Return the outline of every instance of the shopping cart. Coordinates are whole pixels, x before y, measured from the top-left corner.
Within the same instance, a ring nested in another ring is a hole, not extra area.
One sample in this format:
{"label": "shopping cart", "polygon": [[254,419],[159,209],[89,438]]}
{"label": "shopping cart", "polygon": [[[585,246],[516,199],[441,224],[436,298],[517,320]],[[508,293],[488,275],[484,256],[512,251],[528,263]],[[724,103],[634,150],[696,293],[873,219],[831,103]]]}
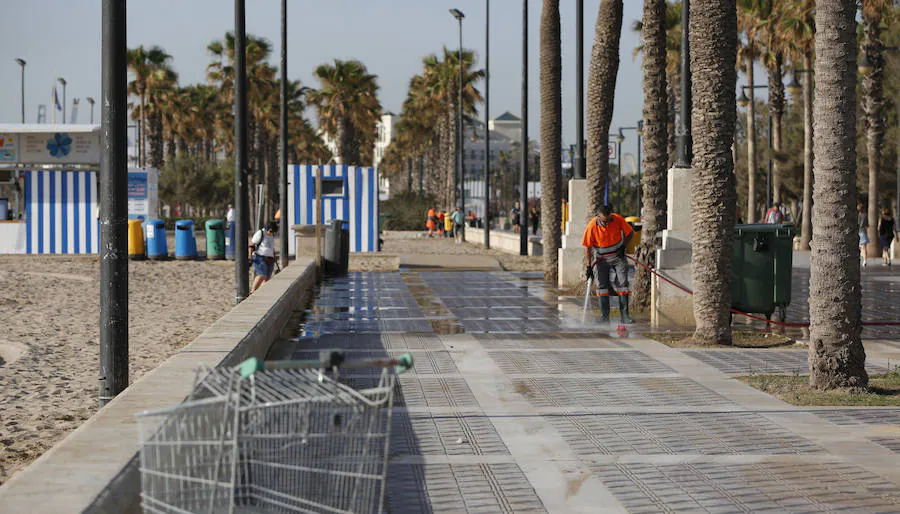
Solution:
{"label": "shopping cart", "polygon": [[[380,513],[384,494],[394,389],[397,374],[412,368],[412,357],[408,354],[395,358],[346,363],[342,352],[322,352],[319,360],[264,362],[251,358],[235,368],[206,370],[187,400],[177,406],[138,413],[143,510],[152,513],[249,512],[278,513],[285,512]],[[338,381],[340,369],[382,368],[376,387],[357,391]]]}

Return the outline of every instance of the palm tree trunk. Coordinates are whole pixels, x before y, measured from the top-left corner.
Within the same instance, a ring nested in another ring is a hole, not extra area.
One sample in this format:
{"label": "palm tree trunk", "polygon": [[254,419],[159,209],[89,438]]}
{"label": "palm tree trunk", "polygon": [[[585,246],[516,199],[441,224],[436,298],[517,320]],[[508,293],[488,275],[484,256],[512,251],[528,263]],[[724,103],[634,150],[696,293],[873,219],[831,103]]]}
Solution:
{"label": "palm tree trunk", "polygon": [[815,389],[829,389],[843,387],[865,387],[869,381],[865,368],[865,352],[861,342],[861,299],[857,217],[856,168],[856,63],[857,59],[856,18],[857,0],[816,0],[815,68],[816,78],[814,109],[816,166],[815,171],[814,206],[815,238],[812,243],[810,286],[810,342],[809,346],[810,386]]}
{"label": "palm tree trunk", "polygon": [[146,166],[146,133],[147,131],[145,111],[146,113],[146,93],[145,88],[143,88],[140,97],[141,106],[140,121],[140,158],[139,163],[141,167]]}
{"label": "palm tree trunk", "polygon": [[868,169],[868,235],[870,242],[868,248],[869,257],[876,257],[881,255],[880,242],[877,229],[877,222],[879,218],[878,203],[878,179],[880,174],[884,135],[884,123],[882,112],[884,105],[883,88],[884,84],[884,63],[880,33],[881,16],[863,16],[864,31],[864,46],[866,54],[874,70],[863,79],[863,101],[867,129],[866,138]]}
{"label": "palm tree trunk", "polygon": [[166,163],[171,163],[175,161],[176,155],[176,147],[174,134],[170,131],[169,135],[166,141]]}
{"label": "palm tree trunk", "polygon": [[561,209],[560,200],[561,154],[560,143],[562,139],[561,60],[561,45],[559,0],[544,0],[541,14],[540,37],[540,85],[541,107],[540,132],[541,145],[540,162],[542,241],[543,249],[544,280],[555,283],[558,276],[558,249],[561,245],[561,228],[560,223]]}
{"label": "palm tree trunk", "polygon": [[[801,250],[809,251],[812,236],[813,186],[814,177],[813,170],[814,155],[813,150],[813,74],[807,73],[802,85],[804,100],[803,112],[804,134],[804,171],[802,217],[800,245]],[[812,56],[808,53],[803,56],[805,70],[812,70]]]}
{"label": "palm tree trunk", "polygon": [[[655,267],[656,242],[658,232],[663,225],[666,213],[667,175],[668,156],[667,152],[668,136],[668,100],[666,78],[666,31],[665,22],[666,0],[643,0],[643,26],[641,36],[644,51],[642,64],[644,101],[643,114],[642,202],[644,207],[642,215],[642,235],[636,258],[648,267]],[[650,273],[642,267],[637,267],[632,296],[636,306],[643,310],[650,305]]]}
{"label": "palm tree trunk", "polygon": [[731,275],[736,196],[734,168],[731,151],[736,121],[736,102],[734,94],[737,76],[736,69],[737,29],[736,6],[734,0],[694,0],[690,6],[692,97],[693,168],[691,204],[692,212],[692,279],[694,290],[693,303],[696,328],[693,339],[701,344],[730,344],[732,340],[730,321]]}
{"label": "palm tree trunk", "polygon": [[748,202],[745,223],[756,223],[757,217],[756,176],[758,172],[756,146],[756,126],[755,119],[756,111],[754,89],[754,73],[753,69],[754,61],[753,57],[749,56],[747,58],[746,71],[747,81],[749,87],[745,90],[749,100],[747,115],[748,181]]}
{"label": "palm tree trunk", "polygon": [[613,113],[615,88],[619,62],[619,51],[623,13],[623,0],[602,0],[598,12],[589,71],[587,94],[587,121],[588,143],[586,162],[586,171],[589,193],[588,215],[593,217],[604,203],[604,192],[607,186],[609,175],[608,146],[608,135]]}
{"label": "palm tree trunk", "polygon": [[772,150],[774,150],[772,176],[772,202],[781,202],[781,164],[778,158],[782,149],[782,122],[784,113],[785,99],[784,85],[782,77],[783,71],[782,63],[783,59],[781,53],[776,53],[773,64],[768,71],[769,108],[772,114],[773,124]]}
{"label": "palm tree trunk", "polygon": [[162,126],[161,114],[157,110],[150,118],[150,135],[150,167],[158,169],[162,169],[164,156]]}

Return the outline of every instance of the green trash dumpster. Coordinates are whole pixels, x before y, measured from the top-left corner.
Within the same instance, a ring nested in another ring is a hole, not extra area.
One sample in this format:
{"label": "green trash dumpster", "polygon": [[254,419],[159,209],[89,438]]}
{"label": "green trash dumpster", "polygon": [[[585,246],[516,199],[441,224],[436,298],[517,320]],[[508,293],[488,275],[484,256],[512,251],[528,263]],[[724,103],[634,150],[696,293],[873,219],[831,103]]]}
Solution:
{"label": "green trash dumpster", "polygon": [[216,219],[207,220],[205,225],[206,241],[206,251],[208,260],[221,260],[225,259],[225,244],[224,221]]}
{"label": "green trash dumpster", "polygon": [[732,308],[745,312],[763,314],[768,318],[778,309],[782,320],[784,319],[784,310],[789,305],[791,297],[792,254],[795,229],[790,225],[759,224],[736,225],[734,229],[734,242],[731,289],[732,295]]}

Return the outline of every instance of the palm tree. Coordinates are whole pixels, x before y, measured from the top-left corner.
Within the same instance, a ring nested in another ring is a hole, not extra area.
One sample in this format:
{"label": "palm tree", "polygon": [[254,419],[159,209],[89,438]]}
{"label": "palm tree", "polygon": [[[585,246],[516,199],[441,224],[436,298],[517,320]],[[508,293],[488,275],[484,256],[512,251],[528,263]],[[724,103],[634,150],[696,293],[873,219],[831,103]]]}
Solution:
{"label": "palm tree", "polygon": [[604,202],[604,193],[608,183],[609,167],[607,148],[609,129],[613,112],[615,87],[619,63],[619,47],[623,15],[623,0],[602,0],[599,7],[589,70],[587,94],[587,130],[588,144],[586,160],[586,166],[589,194],[588,215],[595,215]]}
{"label": "palm tree", "polygon": [[[808,70],[812,69],[815,36],[814,13],[814,0],[803,0],[793,5],[781,19],[781,29],[787,39],[793,43],[789,48],[789,54],[793,62],[802,62],[802,68]],[[813,168],[814,157],[813,150],[813,130],[812,109],[813,77],[812,73],[807,73],[804,79],[802,92],[804,105],[803,109],[804,141],[804,166],[800,246],[801,250],[809,250],[812,236],[812,208]]]}
{"label": "palm tree", "polygon": [[868,378],[865,368],[865,351],[861,342],[861,297],[856,205],[857,201],[856,184],[856,67],[857,45],[856,0],[816,0],[815,20],[816,85],[814,107],[814,143],[816,159],[813,214],[815,236],[812,243],[810,282],[810,342],[809,346],[810,386],[815,389],[858,388],[867,386]]}
{"label": "palm tree", "polygon": [[692,271],[694,316],[696,321],[695,341],[705,344],[730,344],[732,340],[730,321],[730,287],[736,198],[734,167],[731,150],[736,122],[736,101],[734,93],[737,78],[736,65],[738,38],[736,9],[734,0],[694,0],[690,7],[692,90],[693,175],[692,180]]}
{"label": "palm tree", "polygon": [[357,60],[344,61],[335,59],[332,64],[322,64],[315,69],[314,74],[321,84],[321,88],[310,92],[310,103],[315,106],[321,131],[335,141],[339,162],[351,165],[362,165],[363,152],[370,149],[374,144],[376,123],[381,112],[381,106],[377,96],[378,88],[376,76],[369,73],[364,64]]}
{"label": "palm tree", "polygon": [[866,57],[872,66],[872,71],[865,76],[863,82],[863,109],[865,113],[868,172],[868,218],[869,256],[881,256],[881,251],[876,222],[879,218],[878,191],[877,182],[880,174],[885,130],[883,115],[884,103],[884,67],[883,44],[881,37],[881,25],[887,21],[886,16],[890,15],[893,5],[892,0],[862,0],[863,44]]}
{"label": "palm tree", "polygon": [[[788,3],[782,0],[768,0],[767,9],[763,9],[764,18],[760,19],[759,24],[762,28],[761,35],[762,62],[766,65],[768,81],[768,108],[772,118],[773,131],[772,138],[772,152],[777,155],[782,152],[783,119],[785,110],[785,89],[783,80],[785,52],[792,42],[784,37],[781,20],[786,14]],[[772,156],[773,167],[770,187],[773,202],[781,202],[782,167],[781,159]]]}
{"label": "palm tree", "polygon": [[540,37],[540,76],[541,110],[540,130],[541,150],[540,156],[542,239],[543,248],[544,280],[557,283],[558,269],[558,249],[561,245],[560,206],[561,172],[560,165],[562,117],[561,90],[561,46],[559,0],[544,0],[541,14]]}
{"label": "palm tree", "polygon": [[[666,77],[666,14],[667,6],[665,0],[644,0],[641,36],[644,56],[642,61],[644,105],[643,110],[643,154],[642,201],[644,208],[642,216],[642,233],[641,244],[637,251],[637,259],[649,267],[655,267],[656,242],[658,230],[665,225],[668,157],[667,149],[668,104]],[[639,308],[646,308],[650,303],[650,272],[638,266],[633,289],[634,301]]]}
{"label": "palm tree", "polygon": [[171,59],[171,55],[167,54],[159,45],[146,48],[142,45],[134,49],[128,49],[127,54],[128,69],[134,74],[134,78],[128,85],[128,94],[138,96],[140,104],[140,111],[139,115],[141,139],[139,143],[141,160],[140,165],[146,166],[146,144],[147,126],[146,105],[149,88],[148,82],[156,71],[167,65]]}

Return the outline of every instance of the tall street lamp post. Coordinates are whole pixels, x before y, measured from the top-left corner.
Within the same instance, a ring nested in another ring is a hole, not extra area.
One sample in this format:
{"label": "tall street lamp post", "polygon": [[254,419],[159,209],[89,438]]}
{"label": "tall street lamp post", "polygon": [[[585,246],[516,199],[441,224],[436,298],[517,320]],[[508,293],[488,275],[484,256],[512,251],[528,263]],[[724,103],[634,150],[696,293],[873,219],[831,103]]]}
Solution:
{"label": "tall street lamp post", "polygon": [[20,65],[21,69],[21,123],[25,124],[25,67],[27,63],[24,59],[16,58],[15,61]]}
{"label": "tall street lamp post", "polygon": [[[791,81],[787,86],[788,92],[794,97],[802,93],[804,100],[803,112],[804,126],[804,184],[801,221],[800,244],[800,250],[810,250],[809,245],[812,233],[812,206],[813,164],[812,146],[813,142],[812,113],[813,96],[812,79],[815,70],[809,69],[794,69]],[[802,85],[797,81],[800,74],[808,74]]]}
{"label": "tall street lamp post", "polygon": [[287,150],[288,140],[287,136],[288,116],[287,95],[288,91],[287,64],[287,0],[282,0],[281,11],[281,62],[280,121],[280,147],[279,164],[280,170],[279,193],[279,199],[281,216],[279,220],[281,224],[280,231],[281,263],[282,269],[288,265],[288,237],[289,221],[287,192],[288,192]]}
{"label": "tall street lamp post", "polygon": [[458,176],[457,180],[458,184],[457,192],[459,196],[457,205],[464,208],[465,202],[464,193],[465,189],[464,178],[464,151],[463,128],[463,69],[462,46],[462,21],[465,17],[464,13],[457,9],[451,9],[450,13],[458,20],[459,34],[458,59],[459,68],[457,85],[458,93],[457,126],[456,148],[458,156]]}
{"label": "tall street lamp post", "polygon": [[[772,158],[773,136],[773,121],[771,111],[769,111],[768,118],[768,149],[767,174],[765,199],[766,211],[771,207],[772,190],[771,192],[773,162]],[[746,89],[768,89],[768,85],[741,85],[741,95],[737,100],[738,105],[742,107],[747,107],[750,103],[750,99],[745,92]],[[758,170],[748,170],[748,173],[756,173]],[[748,137],[755,137],[755,134],[748,134]]]}
{"label": "tall street lamp post", "polygon": [[102,248],[100,266],[100,303],[99,327],[100,335],[99,384],[98,399],[102,407],[128,386],[128,268],[127,245],[127,115],[126,0],[103,0],[101,28],[102,93],[103,97],[101,144],[102,154],[100,164],[100,244]]}
{"label": "tall street lamp post", "polygon": [[692,160],[691,109],[692,104],[691,89],[690,55],[689,36],[689,20],[690,0],[683,0],[682,7],[682,18],[681,27],[682,31],[681,46],[681,60],[680,64],[681,76],[681,100],[677,140],[677,156],[675,166],[679,168],[690,168]]}
{"label": "tall street lamp post", "polygon": [[586,176],[584,154],[584,92],[583,65],[584,61],[583,50],[584,45],[583,32],[583,0],[576,0],[576,116],[576,153],[574,159],[573,166],[574,178],[583,180]]}
{"label": "tall street lamp post", "polygon": [[235,304],[239,303],[249,295],[248,252],[248,236],[249,216],[247,182],[247,155],[248,149],[247,126],[247,91],[246,58],[245,0],[235,0],[234,23],[234,72],[235,82],[234,86],[235,138],[235,199],[234,203],[235,211],[235,235],[234,240],[235,256]]}
{"label": "tall street lamp post", "polygon": [[485,248],[490,248],[490,214],[491,210],[490,199],[490,165],[491,161],[490,150],[489,108],[490,90],[489,39],[489,27],[490,1],[486,0],[485,37],[485,97],[484,128],[485,132],[484,191],[485,206],[484,221],[484,244]]}
{"label": "tall street lamp post", "polygon": [[57,79],[62,86],[62,93],[63,97],[62,102],[62,124],[68,123],[66,121],[66,114],[67,110],[66,105],[66,91],[67,81],[61,77]]}
{"label": "tall street lamp post", "polygon": [[93,124],[94,122],[94,108],[95,100],[91,97],[87,97],[86,99],[90,105],[90,123]]}
{"label": "tall street lamp post", "polygon": [[527,220],[528,213],[527,204],[528,148],[528,59],[528,0],[523,0],[522,39],[522,94],[521,98],[522,104],[521,147],[521,164],[519,180],[519,199],[520,255],[524,256],[528,255]]}

